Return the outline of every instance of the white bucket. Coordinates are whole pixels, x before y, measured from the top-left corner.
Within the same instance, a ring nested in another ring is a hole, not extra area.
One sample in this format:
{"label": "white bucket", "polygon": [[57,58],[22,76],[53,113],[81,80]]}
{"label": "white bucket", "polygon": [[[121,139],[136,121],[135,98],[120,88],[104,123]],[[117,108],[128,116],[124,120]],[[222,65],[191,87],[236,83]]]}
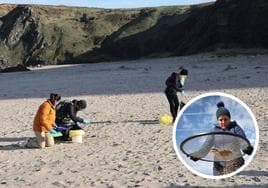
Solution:
{"label": "white bucket", "polygon": [[76,136],[72,137],[72,142],[75,143],[82,143],[82,135],[80,136]]}
{"label": "white bucket", "polygon": [[73,138],[72,139],[72,142],[77,143],[82,143],[82,136],[86,133],[82,130],[71,130],[69,133],[69,137]]}

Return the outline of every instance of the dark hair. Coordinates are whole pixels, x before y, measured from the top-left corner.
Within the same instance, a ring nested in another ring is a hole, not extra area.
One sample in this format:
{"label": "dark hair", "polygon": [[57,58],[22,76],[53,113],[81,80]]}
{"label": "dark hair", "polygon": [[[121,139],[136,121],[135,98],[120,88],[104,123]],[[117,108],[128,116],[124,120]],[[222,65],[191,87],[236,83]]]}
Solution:
{"label": "dark hair", "polygon": [[58,101],[62,98],[61,97],[60,95],[55,93],[51,93],[50,96],[50,100],[53,100]]}
{"label": "dark hair", "polygon": [[80,110],[85,109],[87,106],[87,102],[84,100],[78,100],[77,102],[77,106],[78,106]]}
{"label": "dark hair", "polygon": [[182,75],[188,75],[188,70],[183,68],[182,69],[179,74]]}

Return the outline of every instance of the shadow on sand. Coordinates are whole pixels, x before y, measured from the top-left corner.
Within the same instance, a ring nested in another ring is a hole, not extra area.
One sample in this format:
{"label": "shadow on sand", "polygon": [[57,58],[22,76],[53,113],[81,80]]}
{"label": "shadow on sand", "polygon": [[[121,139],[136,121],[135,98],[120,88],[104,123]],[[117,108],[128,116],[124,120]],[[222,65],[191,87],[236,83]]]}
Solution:
{"label": "shadow on sand", "polygon": [[[258,88],[267,87],[267,79],[264,75],[268,73],[268,67],[263,64],[260,65],[256,64],[245,63],[245,66],[233,64],[230,59],[223,59],[219,64],[217,59],[211,59],[207,58],[197,63],[194,57],[186,60],[164,58],[162,59],[151,59],[147,60],[92,64],[84,64],[54,67],[45,69],[36,69],[32,71],[25,72],[5,73],[0,74],[0,89],[0,99],[35,98],[47,98],[49,93],[56,92],[65,97],[92,95],[101,95],[105,96],[127,94],[152,93],[164,93],[165,87],[165,80],[173,71],[177,71],[180,66],[183,66],[189,70],[189,74],[185,88],[186,93],[190,91],[209,90],[240,88]],[[174,63],[167,64],[170,60]],[[216,75],[215,70],[220,73]]]}
{"label": "shadow on sand", "polygon": [[[0,137],[0,143],[7,142],[20,142],[25,141],[29,138],[27,137]],[[4,150],[8,151],[10,150],[25,149],[29,149],[27,148],[19,147],[21,146],[17,143],[13,143],[15,144],[1,145],[0,146],[0,150]]]}
{"label": "shadow on sand", "polygon": [[0,142],[16,142],[25,140],[29,137],[0,137]]}
{"label": "shadow on sand", "polygon": [[[215,188],[218,186],[192,186],[187,184],[183,186],[176,186],[178,185],[163,187],[164,188]],[[242,185],[229,186],[227,187],[232,187],[247,188],[256,188],[254,187],[263,188],[267,188],[267,184],[265,185],[255,185],[251,184],[253,185],[242,184]]]}
{"label": "shadow on sand", "polygon": [[91,124],[108,124],[123,123],[138,123],[144,125],[155,125],[159,124],[158,120],[126,120],[124,121],[99,121],[91,122]]}
{"label": "shadow on sand", "polygon": [[254,176],[263,176],[268,177],[268,171],[261,171],[253,170],[249,170],[247,171],[243,171],[239,173],[239,175]]}

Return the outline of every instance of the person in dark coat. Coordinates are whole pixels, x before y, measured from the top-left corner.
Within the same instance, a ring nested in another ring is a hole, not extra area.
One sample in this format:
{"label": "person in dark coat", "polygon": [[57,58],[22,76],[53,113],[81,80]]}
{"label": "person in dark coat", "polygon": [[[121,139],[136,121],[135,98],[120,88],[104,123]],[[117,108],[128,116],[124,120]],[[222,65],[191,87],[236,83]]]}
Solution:
{"label": "person in dark coat", "polygon": [[[242,152],[248,155],[251,155],[254,149],[253,146],[250,145],[242,151],[240,151],[240,145],[236,138],[231,136],[229,140],[225,141],[228,146],[236,149],[232,152],[237,154],[235,155],[238,156],[242,156],[232,160],[226,161],[222,161],[214,162],[213,167],[213,174],[214,176],[225,175],[235,171],[245,164],[245,162],[241,152]],[[243,129],[238,125],[236,121],[231,121],[231,116],[230,112],[225,106],[223,102],[219,102],[217,105],[218,108],[216,112],[216,115],[218,123],[212,130],[212,132],[224,132],[236,134],[242,137],[247,138],[245,134]],[[217,139],[212,136],[208,137],[207,138],[207,139],[204,143],[204,144],[200,150],[191,155],[190,159],[194,161],[198,161],[201,158],[207,155],[211,149],[211,148],[216,147],[222,146],[223,142],[223,141],[222,137]],[[194,156],[200,156],[198,157],[192,157]]]}
{"label": "person in dark coat", "polygon": [[184,83],[188,75],[188,70],[182,68],[180,72],[178,73],[174,72],[167,78],[166,82],[166,86],[165,93],[169,103],[170,107],[170,111],[172,115],[173,119],[173,123],[175,121],[178,111],[178,109],[180,105],[179,99],[177,95],[178,91],[179,92],[183,95],[184,95]]}
{"label": "person in dark coat", "polygon": [[77,116],[77,112],[82,110],[86,108],[87,106],[87,104],[85,100],[74,100],[70,101],[63,101],[56,106],[56,124],[58,126],[54,129],[57,131],[59,131],[64,135],[58,139],[69,140],[70,140],[69,135],[69,131],[72,130],[78,130],[82,128],[78,125],[79,123],[88,124],[90,123],[90,120],[85,118],[80,118],[82,117]]}

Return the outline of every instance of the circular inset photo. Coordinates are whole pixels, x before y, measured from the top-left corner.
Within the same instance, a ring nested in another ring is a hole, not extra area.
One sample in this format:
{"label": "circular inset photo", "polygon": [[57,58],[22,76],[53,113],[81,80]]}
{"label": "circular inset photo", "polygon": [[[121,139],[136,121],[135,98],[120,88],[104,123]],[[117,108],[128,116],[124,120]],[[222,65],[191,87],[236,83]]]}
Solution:
{"label": "circular inset photo", "polygon": [[256,152],[259,139],[259,132],[256,120],[252,112],[246,104],[234,96],[225,93],[215,92],[201,95],[189,101],[179,113],[173,128],[173,143],[176,153],[181,161],[189,170],[195,174],[205,178],[218,179],[224,178],[232,176],[241,171],[249,164]]}

